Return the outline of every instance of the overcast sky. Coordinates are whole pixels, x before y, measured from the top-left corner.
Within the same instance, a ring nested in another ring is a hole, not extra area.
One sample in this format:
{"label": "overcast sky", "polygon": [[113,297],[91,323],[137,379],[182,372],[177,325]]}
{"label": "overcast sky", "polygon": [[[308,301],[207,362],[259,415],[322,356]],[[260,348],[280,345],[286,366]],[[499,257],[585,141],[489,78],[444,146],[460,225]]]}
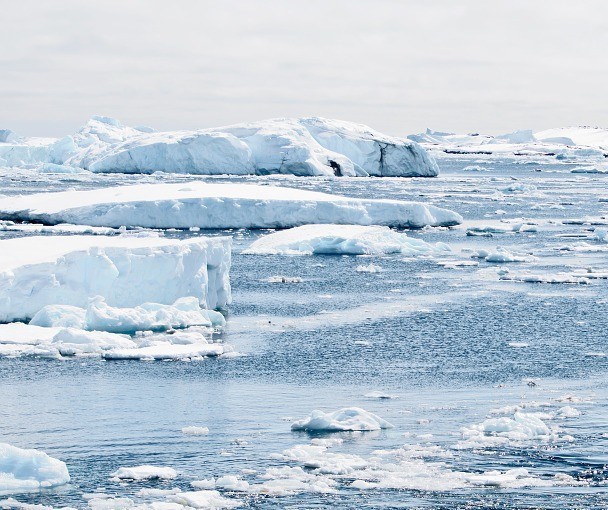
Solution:
{"label": "overcast sky", "polygon": [[110,115],[130,125],[145,124],[162,130],[210,127],[263,118],[314,115],[362,122],[388,134],[403,135],[429,128],[462,132],[480,131],[496,134],[522,128],[540,129],[575,124],[608,125],[608,0],[240,0],[21,0],[1,2],[2,24],[0,31],[0,128],[10,128],[22,135],[62,135],[74,131],[93,114]]}

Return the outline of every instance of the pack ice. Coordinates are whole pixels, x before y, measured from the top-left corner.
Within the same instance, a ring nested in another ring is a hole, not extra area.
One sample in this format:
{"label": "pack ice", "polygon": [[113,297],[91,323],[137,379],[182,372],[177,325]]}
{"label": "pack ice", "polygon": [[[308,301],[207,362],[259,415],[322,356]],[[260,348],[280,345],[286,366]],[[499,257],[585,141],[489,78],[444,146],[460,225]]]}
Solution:
{"label": "pack ice", "polygon": [[393,231],[387,227],[377,226],[345,225],[328,224],[330,225],[307,225],[277,232],[264,236],[257,240],[243,253],[264,255],[269,254],[294,255],[317,254],[343,254],[352,255],[375,254],[402,253],[406,255],[418,255],[450,252],[449,246],[441,243],[431,244],[421,240],[408,237],[405,233]]}
{"label": "pack ice", "polygon": [[70,478],[66,464],[59,460],[49,456],[44,452],[33,449],[23,449],[4,443],[0,443],[0,494],[7,494],[24,492],[57,486],[69,482]]}
{"label": "pack ice", "polygon": [[0,157],[8,167],[49,163],[99,172],[150,173],[157,171],[206,175],[217,174],[274,174],[360,176],[433,176],[438,175],[438,167],[422,148],[411,140],[384,135],[364,125],[343,121],[319,118],[297,118],[275,119],[193,131],[156,132],[150,128],[123,126],[118,120],[107,117],[95,116],[75,134],[61,139],[19,138],[14,133],[0,138]]}
{"label": "pack ice", "polygon": [[113,187],[92,190],[34,194],[21,196],[0,197],[0,217],[10,220],[40,221],[47,224],[69,223],[73,224],[110,227],[133,226],[153,228],[183,228],[198,227],[208,229],[239,228],[287,228],[308,224],[353,224],[419,228],[426,226],[450,226],[462,223],[462,217],[455,212],[423,203],[383,199],[358,199],[292,188],[241,184],[211,184],[196,181],[176,184],[147,184]]}
{"label": "pack ice", "polygon": [[0,322],[30,319],[46,305],[68,305],[87,309],[90,297],[101,296],[112,307],[133,307],[148,302],[170,305],[182,297],[195,296],[203,308],[211,309],[224,307],[231,299],[229,276],[231,242],[229,238],[195,238],[183,241],[152,237],[52,236],[34,236],[0,241]]}

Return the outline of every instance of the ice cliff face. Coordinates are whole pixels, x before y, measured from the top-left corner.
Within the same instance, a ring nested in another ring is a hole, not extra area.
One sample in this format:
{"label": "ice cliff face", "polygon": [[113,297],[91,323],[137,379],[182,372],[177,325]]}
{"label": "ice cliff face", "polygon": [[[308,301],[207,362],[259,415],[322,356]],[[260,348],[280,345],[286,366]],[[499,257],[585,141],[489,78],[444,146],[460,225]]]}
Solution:
{"label": "ice cliff face", "polygon": [[10,138],[0,144],[0,156],[7,165],[16,166],[40,163],[62,164],[97,172],[149,173],[157,171],[205,175],[222,174],[290,174],[306,176],[325,175],[350,176],[434,176],[438,174],[438,166],[418,144],[408,139],[391,137],[377,132],[366,126],[349,122],[319,118],[277,119],[192,131],[157,132],[147,127],[126,127],[115,119],[96,116],[75,134],[58,140]]}

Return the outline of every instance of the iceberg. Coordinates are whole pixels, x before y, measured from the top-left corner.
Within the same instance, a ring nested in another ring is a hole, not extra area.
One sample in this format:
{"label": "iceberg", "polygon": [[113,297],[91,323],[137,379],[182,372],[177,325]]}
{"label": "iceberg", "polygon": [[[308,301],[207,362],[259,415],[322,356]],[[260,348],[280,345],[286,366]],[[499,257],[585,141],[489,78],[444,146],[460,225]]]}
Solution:
{"label": "iceberg", "polygon": [[359,199],[292,188],[242,184],[211,184],[196,181],[174,184],[147,184],[113,187],[91,190],[33,194],[21,196],[0,197],[0,217],[5,220],[24,221],[39,221],[49,225],[66,223],[104,227],[136,226],[151,228],[172,228],[187,229],[193,227],[208,229],[251,228],[287,228],[308,224],[326,223],[376,225],[412,228],[421,228],[425,226],[450,226],[462,223],[462,217],[455,212],[422,203],[383,199]]}
{"label": "iceberg", "polygon": [[0,158],[5,160],[7,165],[18,166],[46,163],[63,166],[61,168],[47,167],[61,172],[76,168],[98,172],[143,173],[163,172],[208,175],[226,174],[247,175],[290,174],[305,176],[437,176],[438,168],[433,159],[417,144],[411,140],[384,135],[367,126],[350,122],[313,117],[273,119],[209,129],[190,131],[157,132],[149,128],[123,126],[118,120],[107,117],[95,116],[75,134],[59,139],[25,139],[12,135],[0,136]]}
{"label": "iceberg", "polygon": [[133,307],[148,302],[170,305],[182,297],[195,296],[202,308],[213,309],[222,308],[232,300],[229,278],[231,239],[223,237],[208,238],[198,237],[183,241],[152,237],[127,237],[75,236],[47,237],[34,236],[0,241],[0,322],[32,319],[46,305],[68,305],[86,309],[90,298],[100,295],[112,307]]}
{"label": "iceberg", "polygon": [[349,431],[371,431],[392,428],[393,425],[374,414],[357,407],[339,409],[334,412],[326,413],[317,410],[313,411],[310,417],[299,420],[293,423],[291,427],[292,431],[322,431],[326,432]]}
{"label": "iceberg", "polygon": [[59,460],[49,456],[44,452],[33,449],[23,449],[4,443],[0,443],[0,494],[8,494],[24,492],[54,487],[68,483],[70,478],[66,464]]}
{"label": "iceberg", "polygon": [[[394,231],[387,227],[375,226],[321,224],[323,225],[307,225],[277,232],[263,236],[252,243],[243,253],[259,255],[311,255],[316,254],[341,255],[371,255],[399,253],[410,256],[449,252],[450,248],[443,243],[431,244],[419,239],[411,238],[404,233]],[[371,267],[359,266],[356,271],[378,272],[377,266]]]}

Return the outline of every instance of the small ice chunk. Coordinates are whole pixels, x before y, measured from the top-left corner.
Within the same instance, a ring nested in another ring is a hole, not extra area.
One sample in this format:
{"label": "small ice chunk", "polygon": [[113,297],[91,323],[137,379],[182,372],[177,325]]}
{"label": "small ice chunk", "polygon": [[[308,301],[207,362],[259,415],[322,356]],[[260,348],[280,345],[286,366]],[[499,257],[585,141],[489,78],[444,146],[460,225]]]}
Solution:
{"label": "small ice chunk", "polygon": [[208,427],[198,426],[186,426],[181,429],[181,433],[188,435],[206,435],[210,432]]}
{"label": "small ice chunk", "polygon": [[323,431],[327,432],[348,431],[369,431],[385,429],[394,427],[393,425],[374,414],[357,407],[350,407],[327,413],[317,410],[313,411],[309,417],[294,422],[291,427],[293,431]]}
{"label": "small ice chunk", "polygon": [[177,477],[177,473],[175,469],[168,467],[162,467],[147,465],[139,465],[141,466],[129,467],[122,467],[110,475],[116,480],[123,480],[138,481],[154,479],[173,479]]}

